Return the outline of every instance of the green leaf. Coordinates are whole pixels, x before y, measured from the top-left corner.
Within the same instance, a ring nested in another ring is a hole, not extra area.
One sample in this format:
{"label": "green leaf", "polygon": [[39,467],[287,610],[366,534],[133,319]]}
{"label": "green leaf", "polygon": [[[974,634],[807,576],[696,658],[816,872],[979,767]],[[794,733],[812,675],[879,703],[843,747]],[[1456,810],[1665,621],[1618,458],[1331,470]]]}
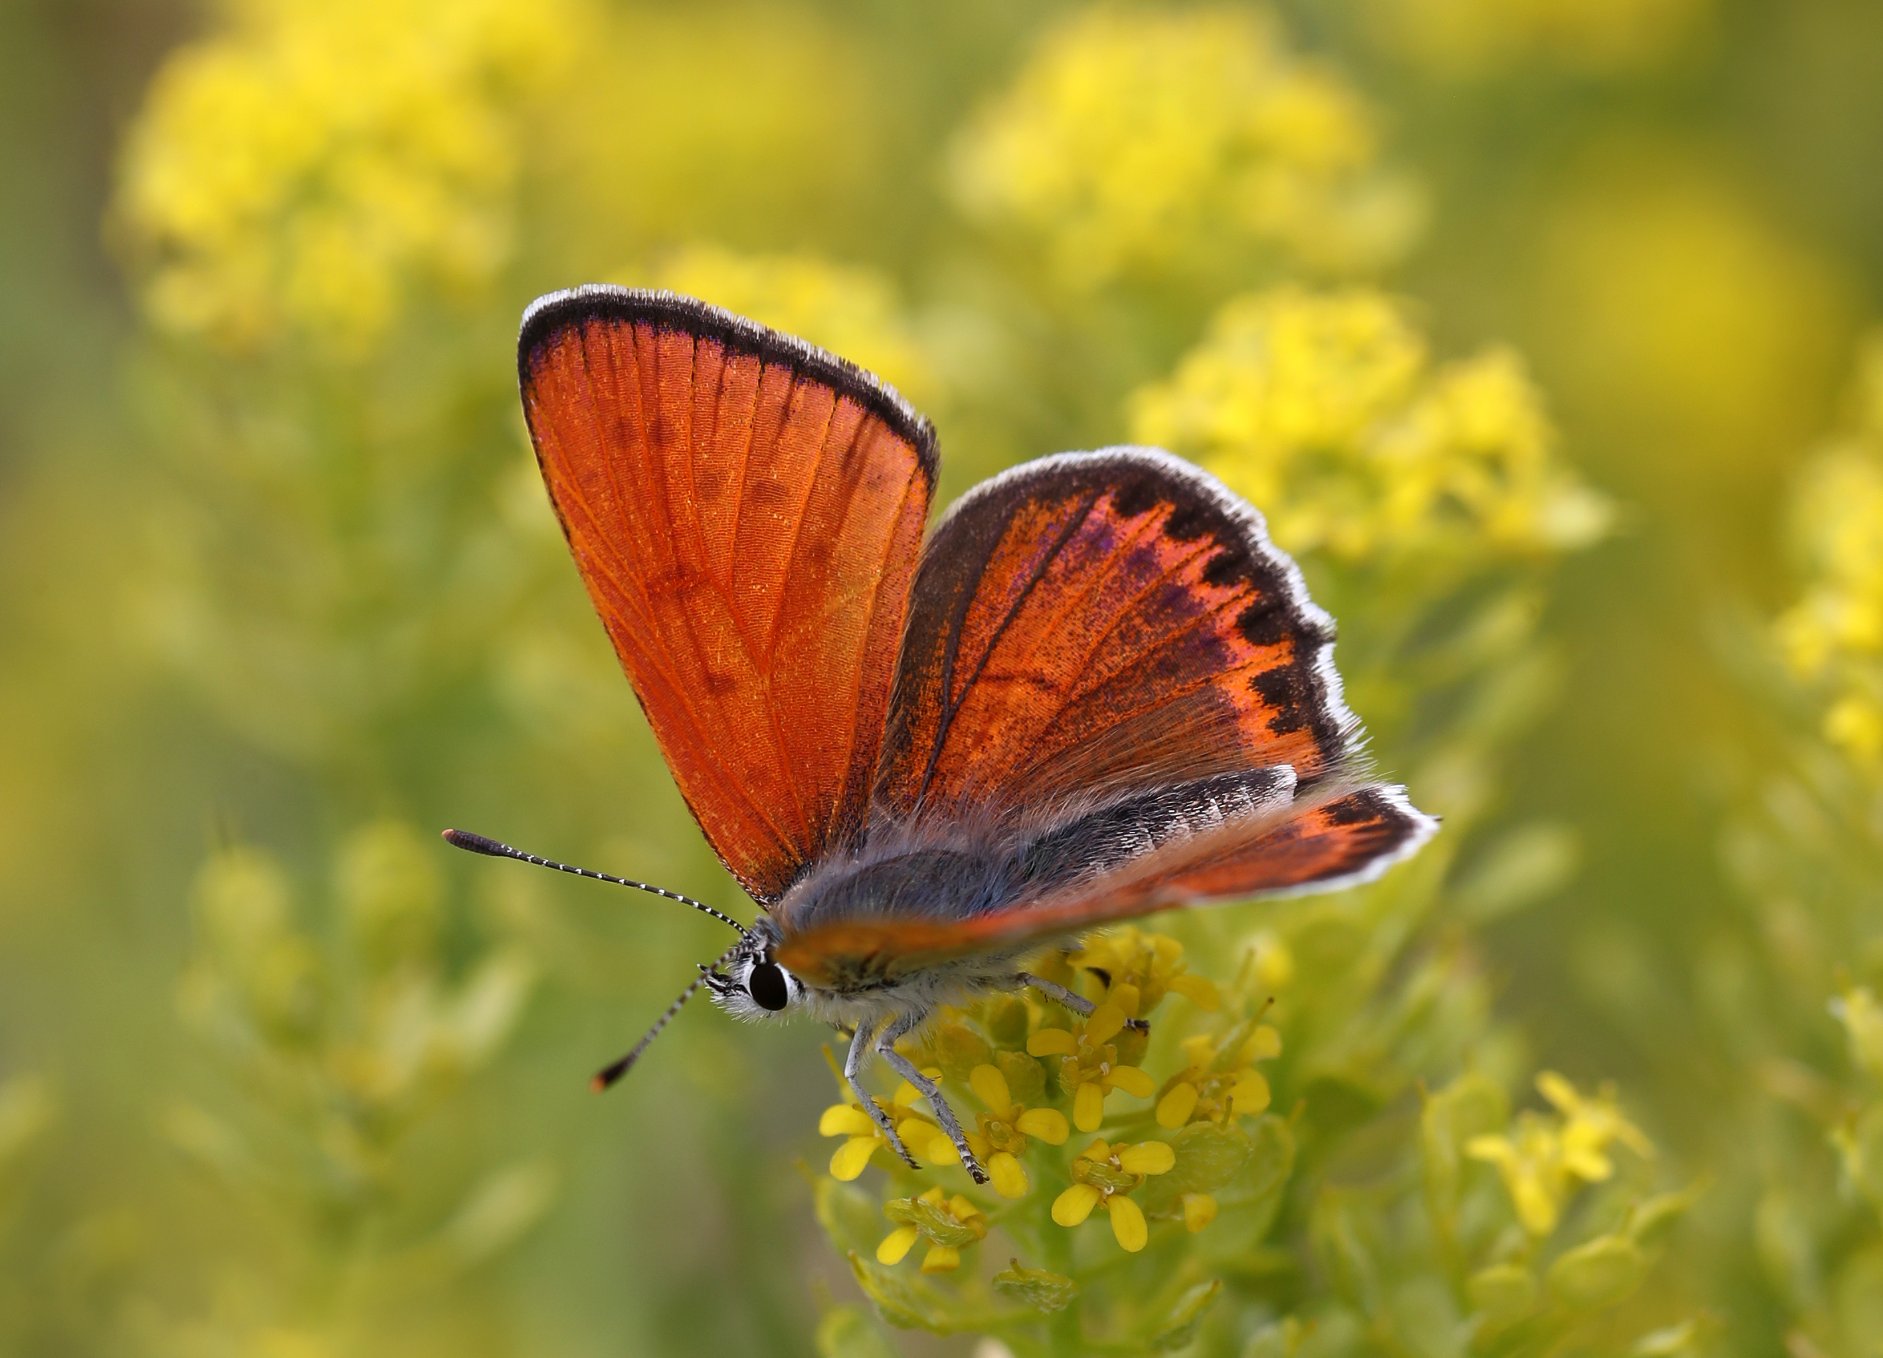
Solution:
{"label": "green leaf", "polygon": [[855,1183],[845,1183],[820,1174],[813,1182],[813,1204],[816,1218],[833,1245],[840,1250],[873,1251],[884,1234],[883,1209],[877,1198]]}
{"label": "green leaf", "polygon": [[1466,1286],[1467,1296],[1473,1308],[1489,1322],[1501,1326],[1521,1318],[1530,1311],[1536,1300],[1539,1288],[1536,1279],[1528,1269],[1516,1264],[1498,1264],[1481,1270],[1470,1277]]}
{"label": "green leaf", "polygon": [[894,1271],[879,1267],[854,1250],[847,1256],[856,1280],[886,1322],[899,1328],[928,1330],[937,1333],[950,1333],[958,1326],[951,1314],[960,1308],[935,1290]]}
{"label": "green leaf", "polygon": [[826,1312],[820,1320],[814,1336],[814,1342],[819,1358],[895,1358],[895,1354],[887,1339],[860,1309],[850,1306],[836,1306]]}
{"label": "green leaf", "polygon": [[1194,1341],[1201,1319],[1220,1293],[1222,1286],[1221,1279],[1213,1279],[1185,1290],[1149,1340],[1152,1350],[1169,1351],[1186,1347]]}
{"label": "green leaf", "polygon": [[474,1190],[442,1229],[441,1238],[461,1263],[477,1263],[492,1257],[520,1239],[546,1212],[556,1196],[557,1176],[548,1162],[538,1160],[514,1165],[495,1174]]}
{"label": "green leaf", "polygon": [[1601,1309],[1616,1304],[1634,1292],[1643,1280],[1647,1265],[1645,1257],[1632,1239],[1623,1235],[1609,1235],[1596,1238],[1563,1254],[1550,1267],[1548,1277],[1551,1292],[1566,1305],[1583,1310]]}
{"label": "green leaf", "polygon": [[1062,1310],[1077,1296],[1079,1288],[1072,1278],[1052,1271],[1027,1267],[1014,1257],[1007,1268],[994,1275],[991,1281],[995,1289],[1043,1313],[1051,1314]]}

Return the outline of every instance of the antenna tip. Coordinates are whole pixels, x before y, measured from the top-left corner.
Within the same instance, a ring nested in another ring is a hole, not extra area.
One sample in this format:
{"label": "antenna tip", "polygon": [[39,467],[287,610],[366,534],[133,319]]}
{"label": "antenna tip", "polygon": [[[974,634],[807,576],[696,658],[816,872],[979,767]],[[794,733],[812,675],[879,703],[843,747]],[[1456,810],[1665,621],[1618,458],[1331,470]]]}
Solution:
{"label": "antenna tip", "polygon": [[609,1082],[599,1073],[590,1078],[588,1084],[591,1092],[597,1094],[605,1092],[609,1086]]}
{"label": "antenna tip", "polygon": [[441,832],[441,836],[448,844],[467,851],[492,856],[507,856],[504,846],[495,841],[483,836],[453,828],[449,828]]}

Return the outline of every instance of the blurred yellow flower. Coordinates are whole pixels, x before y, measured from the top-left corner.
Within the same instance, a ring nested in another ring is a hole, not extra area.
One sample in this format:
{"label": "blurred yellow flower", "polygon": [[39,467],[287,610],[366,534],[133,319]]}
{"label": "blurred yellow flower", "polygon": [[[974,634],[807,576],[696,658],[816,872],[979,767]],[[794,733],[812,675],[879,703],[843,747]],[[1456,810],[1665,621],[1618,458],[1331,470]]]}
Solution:
{"label": "blurred yellow flower", "polygon": [[515,7],[500,0],[336,0],[308,6],[281,0],[229,0],[211,34],[170,54],[128,136],[114,217],[149,316],[162,329],[236,349],[259,347],[292,331],[336,353],[359,351],[383,332],[416,291],[461,291],[487,282],[511,251],[511,198],[523,149],[518,108],[555,76],[580,30],[581,0]]}
{"label": "blurred yellow flower", "polygon": [[1667,500],[1667,513],[1683,511],[1696,496],[1755,482],[1740,470],[1769,467],[1774,449],[1797,438],[1801,394],[1819,392],[1848,330],[1850,299],[1862,291],[1758,194],[1758,186],[1706,144],[1621,137],[1590,150],[1539,217],[1541,228],[1534,252],[1512,282],[1515,292],[1526,292],[1535,356],[1551,372],[1553,388],[1581,396],[1590,453],[1614,459],[1613,481],[1653,491]]}
{"label": "blurred yellow flower", "polygon": [[1399,255],[1416,230],[1422,210],[1409,181],[1381,167],[1374,114],[1336,73],[1289,50],[1276,21],[1267,12],[1208,8],[1169,13],[1106,7],[1077,13],[1048,33],[1008,90],[982,110],[954,147],[950,178],[953,195],[970,215],[1038,241],[1057,274],[1072,286],[1097,287],[1125,273],[1247,276],[1252,256],[1337,273],[1368,270]]}
{"label": "blurred yellow flower", "polygon": [[1078,1021],[1071,1030],[1056,1028],[1040,1029],[1028,1039],[1027,1052],[1034,1057],[1060,1057],[1059,1076],[1061,1087],[1073,1097],[1073,1125],[1083,1132],[1095,1131],[1103,1120],[1105,1098],[1117,1088],[1141,1099],[1155,1093],[1155,1083],[1141,1068],[1121,1063],[1113,1041],[1125,1028],[1128,1016],[1116,1005],[1109,1002],[1100,1004],[1088,1018]]}
{"label": "blurred yellow flower", "polygon": [[1861,355],[1854,426],[1819,452],[1801,473],[1794,496],[1792,535],[1808,571],[1805,595],[1777,621],[1777,633],[1786,660],[1797,677],[1818,686],[1825,695],[1824,737],[1861,767],[1883,772],[1883,332],[1872,336]]}
{"label": "blurred yellow flower", "polygon": [[1059,1195],[1052,1207],[1052,1220],[1062,1227],[1073,1228],[1084,1222],[1096,1207],[1107,1211],[1117,1243],[1128,1252],[1141,1252],[1148,1240],[1148,1226],[1142,1209],[1128,1195],[1148,1177],[1166,1173],[1176,1166],[1176,1154],[1168,1143],[1158,1141],[1110,1144],[1099,1139],[1076,1157],[1070,1167],[1073,1183]]}
{"label": "blurred yellow flower", "polygon": [[637,286],[655,286],[694,296],[820,346],[883,377],[912,399],[927,402],[936,396],[937,379],[934,364],[910,324],[892,281],[876,269],[804,255],[746,254],[710,244],[694,244],[672,250],[626,280]]}
{"label": "blurred yellow flower", "polygon": [[948,1198],[938,1185],[917,1196],[894,1199],[885,1204],[885,1214],[898,1226],[877,1246],[876,1259],[885,1266],[894,1266],[904,1259],[919,1238],[931,1241],[921,1266],[923,1273],[951,1272],[961,1265],[960,1249],[985,1237],[988,1226],[981,1209],[959,1193]]}
{"label": "blurred yellow flower", "polygon": [[1567,1080],[1552,1071],[1537,1076],[1536,1087],[1556,1111],[1554,1117],[1527,1110],[1518,1116],[1510,1133],[1474,1136],[1464,1146],[1468,1156],[1496,1165],[1522,1226],[1534,1237],[1550,1235],[1579,1183],[1605,1182],[1614,1173],[1607,1147],[1618,1142],[1644,1157],[1652,1155],[1652,1144],[1620,1112],[1610,1089],[1593,1098],[1582,1096]]}
{"label": "blurred yellow flower", "polygon": [[1475,76],[1505,73],[1519,64],[1542,64],[1599,72],[1637,68],[1671,55],[1704,28],[1714,0],[1370,0],[1373,24],[1391,46],[1438,74]]}
{"label": "blurred yellow flower", "polygon": [[1318,292],[1286,288],[1233,299],[1169,380],[1142,389],[1132,397],[1131,426],[1136,440],[1171,448],[1205,464],[1270,515],[1275,538],[1292,551],[1323,551],[1386,565],[1405,560],[1468,565],[1509,556],[1566,550],[1591,541],[1606,524],[1606,505],[1563,465],[1540,399],[1515,354],[1494,349],[1463,360],[1436,364],[1407,307],[1370,289]]}

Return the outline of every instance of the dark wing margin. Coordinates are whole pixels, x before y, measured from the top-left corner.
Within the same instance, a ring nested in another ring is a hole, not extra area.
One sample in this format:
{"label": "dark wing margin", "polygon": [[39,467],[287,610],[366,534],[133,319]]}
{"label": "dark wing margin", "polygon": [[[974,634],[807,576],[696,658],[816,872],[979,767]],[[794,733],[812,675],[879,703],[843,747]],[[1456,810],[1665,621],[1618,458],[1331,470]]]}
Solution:
{"label": "dark wing margin", "polygon": [[1286,764],[1304,790],[1350,770],[1360,741],[1358,722],[1345,706],[1332,660],[1333,623],[1310,601],[1295,563],[1268,541],[1261,516],[1209,474],[1162,450],[1129,447],[1052,456],[1019,466],[977,487],[953,507],[924,548],[899,667],[876,796],[878,813],[894,820],[960,819],[1103,799],[1211,775]]}
{"label": "dark wing margin", "polygon": [[757,901],[775,902],[807,863],[852,841],[862,830],[882,739],[894,667],[938,463],[933,429],[892,388],[839,357],[706,304],[677,294],[593,285],[545,296],[525,311],[517,359],[525,414],[543,476],[583,580],[684,796],[715,851]]}

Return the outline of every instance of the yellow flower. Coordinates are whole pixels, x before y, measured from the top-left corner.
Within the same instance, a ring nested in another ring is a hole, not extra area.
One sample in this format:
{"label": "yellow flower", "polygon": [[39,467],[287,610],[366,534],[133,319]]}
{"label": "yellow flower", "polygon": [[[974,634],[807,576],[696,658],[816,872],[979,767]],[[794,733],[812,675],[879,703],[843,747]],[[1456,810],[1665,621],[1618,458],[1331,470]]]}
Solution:
{"label": "yellow flower", "polygon": [[1185,1070],[1166,1083],[1155,1107],[1157,1125],[1172,1131],[1194,1121],[1224,1122],[1233,1117],[1256,1115],[1269,1107],[1271,1092],[1267,1079],[1253,1064],[1279,1055],[1282,1046],[1279,1031],[1266,1024],[1244,1023],[1217,1039],[1203,1033],[1186,1038],[1181,1045],[1188,1064]]}
{"label": "yellow flower", "polygon": [[1274,537],[1292,551],[1321,551],[1373,563],[1415,561],[1428,569],[1573,548],[1597,536],[1605,524],[1605,503],[1574,479],[1556,456],[1554,435],[1518,359],[1496,349],[1460,362],[1436,365],[1407,308],[1374,291],[1311,292],[1288,288],[1232,299],[1218,314],[1205,338],[1166,381],[1141,389],[1131,398],[1134,440],[1166,446],[1204,463],[1270,515]]}
{"label": "yellow flower", "polygon": [[1071,1133],[1064,1113],[1048,1108],[1028,1108],[1014,1098],[1007,1080],[997,1067],[984,1063],[971,1070],[969,1085],[990,1111],[979,1116],[977,1130],[968,1133],[969,1144],[987,1170],[996,1193],[1013,1200],[1025,1196],[1029,1188],[1027,1172],[1019,1157],[1025,1153],[1029,1137],[1054,1145],[1063,1145]]}
{"label": "yellow flower", "polygon": [[[1143,1249],[1148,1239],[1148,1227],[1142,1209],[1127,1196],[1149,1176],[1166,1173],[1176,1165],[1175,1153],[1169,1144],[1158,1141],[1112,1145],[1099,1139],[1074,1159],[1070,1168],[1073,1183],[1056,1198],[1051,1211],[1054,1222],[1070,1229],[1084,1222],[1095,1208],[1104,1208],[1109,1215],[1115,1239],[1124,1250],[1134,1253]],[[1207,1215],[1213,1215],[1214,1202],[1210,1204]]]}
{"label": "yellow flower", "polygon": [[1290,51],[1274,19],[1244,10],[1204,8],[1178,13],[1103,8],[1079,12],[1052,30],[1006,92],[983,108],[953,149],[950,188],[965,211],[1039,242],[1061,280],[1086,289],[1127,274],[1246,275],[1251,254],[1325,271],[1367,270],[1400,254],[1420,223],[1419,199],[1406,180],[1380,168],[1375,117],[1346,80]]}
{"label": "yellow flower", "polygon": [[879,1263],[892,1267],[903,1260],[920,1237],[931,1241],[921,1266],[924,1273],[950,1272],[959,1267],[961,1249],[984,1238],[988,1228],[982,1211],[964,1196],[957,1194],[949,1199],[937,1185],[915,1197],[893,1199],[885,1205],[885,1214],[898,1225],[880,1243],[875,1254]]}
{"label": "yellow flower", "polygon": [[525,147],[520,112],[531,96],[549,89],[582,24],[583,0],[522,7],[491,0],[442,5],[421,0],[333,0],[319,5],[260,0],[227,8],[220,28],[173,53],[158,73],[127,141],[114,221],[152,320],[163,329],[243,350],[298,333],[330,351],[358,352],[384,332],[415,291],[459,292],[486,284],[510,254],[514,186]]}
{"label": "yellow flower", "polygon": [[1861,357],[1853,424],[1805,467],[1793,499],[1793,537],[1809,572],[1804,597],[1777,620],[1779,646],[1792,672],[1821,691],[1825,702],[1822,729],[1825,740],[1860,768],[1883,774],[1883,533],[1877,526],[1883,523],[1883,331],[1872,336]]}
{"label": "yellow flower", "polygon": [[1537,1088],[1557,1111],[1557,1118],[1528,1111],[1519,1115],[1511,1135],[1481,1135],[1466,1143],[1466,1154],[1497,1166],[1521,1223],[1530,1234],[1541,1238],[1553,1231],[1578,1182],[1591,1183],[1607,1180],[1614,1171],[1606,1149],[1617,1141],[1645,1157],[1653,1152],[1645,1136],[1622,1116],[1609,1089],[1594,1098],[1582,1097],[1564,1077],[1547,1071],[1537,1077]]}
{"label": "yellow flower", "polygon": [[[832,1155],[828,1169],[833,1178],[847,1182],[860,1177],[877,1148],[890,1144],[879,1126],[866,1110],[854,1103],[846,1102],[827,1107],[819,1119],[819,1135],[846,1138]],[[958,1156],[945,1131],[914,1108],[921,1094],[904,1080],[889,1103],[875,1102],[887,1112],[904,1146],[921,1163],[940,1166],[958,1163]],[[927,1071],[932,1078],[940,1072]]]}
{"label": "yellow flower", "polygon": [[1027,1050],[1034,1057],[1060,1057],[1059,1083],[1073,1098],[1073,1123],[1082,1133],[1096,1130],[1103,1120],[1105,1097],[1116,1088],[1136,1097],[1149,1097],[1157,1086],[1142,1069],[1119,1063],[1117,1049],[1112,1040],[1123,1030],[1128,1018],[1115,1003],[1100,1004],[1089,1018],[1077,1022],[1071,1030],[1051,1028],[1038,1030],[1028,1039]]}
{"label": "yellow flower", "polygon": [[1181,994],[1206,1011],[1215,1011],[1220,1005],[1220,996],[1213,982],[1188,972],[1183,959],[1183,944],[1167,935],[1150,933],[1131,925],[1090,939],[1070,960],[1073,967],[1097,976],[1106,987],[1106,997],[1119,1005],[1129,1019],[1146,1018],[1171,990]]}

